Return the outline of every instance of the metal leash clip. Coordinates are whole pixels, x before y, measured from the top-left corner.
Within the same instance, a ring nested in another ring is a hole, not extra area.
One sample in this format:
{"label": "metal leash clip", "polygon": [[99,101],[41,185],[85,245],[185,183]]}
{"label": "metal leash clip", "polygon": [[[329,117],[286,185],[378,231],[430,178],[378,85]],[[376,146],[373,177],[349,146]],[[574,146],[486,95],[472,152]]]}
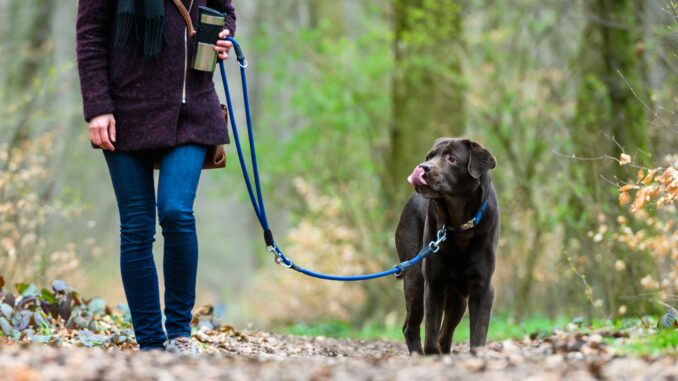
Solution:
{"label": "metal leash clip", "polygon": [[284,255],[281,251],[277,246],[278,245],[272,244],[274,245],[269,245],[266,250],[275,254],[274,260],[276,264],[286,268],[292,268],[293,264],[292,260],[284,256]]}
{"label": "metal leash clip", "polygon": [[441,229],[437,232],[436,240],[435,241],[431,241],[428,246],[431,250],[433,253],[437,253],[439,251],[441,243],[446,240],[447,236],[446,230],[446,226],[444,224]]}
{"label": "metal leash clip", "polygon": [[447,236],[447,229],[446,225],[443,224],[443,225],[439,231],[437,233],[437,239],[436,243],[439,245],[441,243],[446,240]]}

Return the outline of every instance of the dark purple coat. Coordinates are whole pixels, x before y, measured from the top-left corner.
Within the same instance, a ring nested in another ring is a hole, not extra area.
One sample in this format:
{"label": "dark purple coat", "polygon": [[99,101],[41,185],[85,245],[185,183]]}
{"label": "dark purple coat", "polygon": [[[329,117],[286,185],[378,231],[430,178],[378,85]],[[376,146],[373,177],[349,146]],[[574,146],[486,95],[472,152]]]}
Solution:
{"label": "dark purple coat", "polygon": [[[197,71],[191,68],[194,46],[191,36],[187,38],[186,25],[173,1],[165,0],[165,33],[167,44],[157,58],[146,61],[137,54],[133,46],[114,49],[112,45],[115,28],[115,17],[117,2],[112,0],[79,0],[76,27],[76,47],[85,121],[102,114],[113,113],[116,120],[116,142],[112,142],[117,151],[135,151],[145,149],[170,147],[190,142],[208,145],[229,144],[227,127],[214,86],[212,73]],[[189,11],[193,22],[197,27],[198,6],[204,5],[227,13],[225,25],[233,35],[235,31],[235,11],[230,0],[181,0]],[[92,148],[102,148],[92,142]]]}

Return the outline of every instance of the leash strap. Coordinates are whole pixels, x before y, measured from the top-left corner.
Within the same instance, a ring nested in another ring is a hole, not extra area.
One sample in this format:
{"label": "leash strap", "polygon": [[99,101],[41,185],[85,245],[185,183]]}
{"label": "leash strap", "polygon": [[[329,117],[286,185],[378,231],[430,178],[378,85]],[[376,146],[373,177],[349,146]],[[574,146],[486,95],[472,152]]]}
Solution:
{"label": "leash strap", "polygon": [[[246,74],[247,61],[240,45],[234,38],[227,36],[227,40],[232,42],[240,70],[245,110],[252,171],[255,184],[253,188],[245,160],[234,114],[232,101],[225,66],[223,60],[218,61],[228,108],[229,118],[233,133],[240,165],[252,206],[264,233],[264,238],[268,251],[274,253],[276,263],[284,267],[293,269],[308,276],[326,280],[343,281],[357,281],[373,279],[391,275],[399,276],[410,267],[420,262],[428,255],[438,252],[440,246],[447,238],[448,231],[456,231],[456,229],[449,229],[444,225],[437,231],[436,238],[426,246],[412,259],[402,262],[387,270],[375,273],[361,275],[347,276],[332,275],[320,273],[299,266],[286,256],[275,241],[267,219],[261,187],[254,139],[253,126],[249,101]],[[473,222],[473,226],[462,230],[466,230],[478,224],[487,206],[487,200],[485,200],[482,207],[473,219],[461,227]]]}

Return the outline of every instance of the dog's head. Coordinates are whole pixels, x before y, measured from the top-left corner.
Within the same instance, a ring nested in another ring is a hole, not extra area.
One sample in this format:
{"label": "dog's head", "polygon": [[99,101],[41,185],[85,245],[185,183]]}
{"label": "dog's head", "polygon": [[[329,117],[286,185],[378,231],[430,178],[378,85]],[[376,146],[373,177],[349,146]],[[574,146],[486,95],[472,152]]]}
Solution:
{"label": "dog's head", "polygon": [[413,185],[416,191],[426,198],[439,198],[461,196],[473,191],[480,185],[480,177],[496,166],[496,161],[493,155],[481,145],[468,139],[460,139],[443,137],[436,140],[427,154],[424,162],[416,166],[407,181]]}

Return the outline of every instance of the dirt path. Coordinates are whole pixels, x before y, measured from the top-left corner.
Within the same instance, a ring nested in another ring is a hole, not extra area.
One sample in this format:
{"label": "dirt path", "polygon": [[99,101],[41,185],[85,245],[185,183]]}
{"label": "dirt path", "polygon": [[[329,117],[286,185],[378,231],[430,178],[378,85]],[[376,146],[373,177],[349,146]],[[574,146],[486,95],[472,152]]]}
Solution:
{"label": "dirt path", "polygon": [[403,343],[377,340],[344,340],[319,337],[296,337],[260,332],[239,332],[226,330],[222,332],[200,331],[195,336],[201,343],[201,354],[194,357],[159,352],[143,353],[131,350],[67,347],[56,347],[38,344],[0,343],[0,380],[192,380],[389,380],[474,380],[478,379],[503,380],[678,380],[678,358],[669,356],[651,359],[618,356],[602,343],[600,335],[557,335],[543,339],[511,341],[491,344],[472,355],[464,345],[455,346],[451,356],[408,357]]}

